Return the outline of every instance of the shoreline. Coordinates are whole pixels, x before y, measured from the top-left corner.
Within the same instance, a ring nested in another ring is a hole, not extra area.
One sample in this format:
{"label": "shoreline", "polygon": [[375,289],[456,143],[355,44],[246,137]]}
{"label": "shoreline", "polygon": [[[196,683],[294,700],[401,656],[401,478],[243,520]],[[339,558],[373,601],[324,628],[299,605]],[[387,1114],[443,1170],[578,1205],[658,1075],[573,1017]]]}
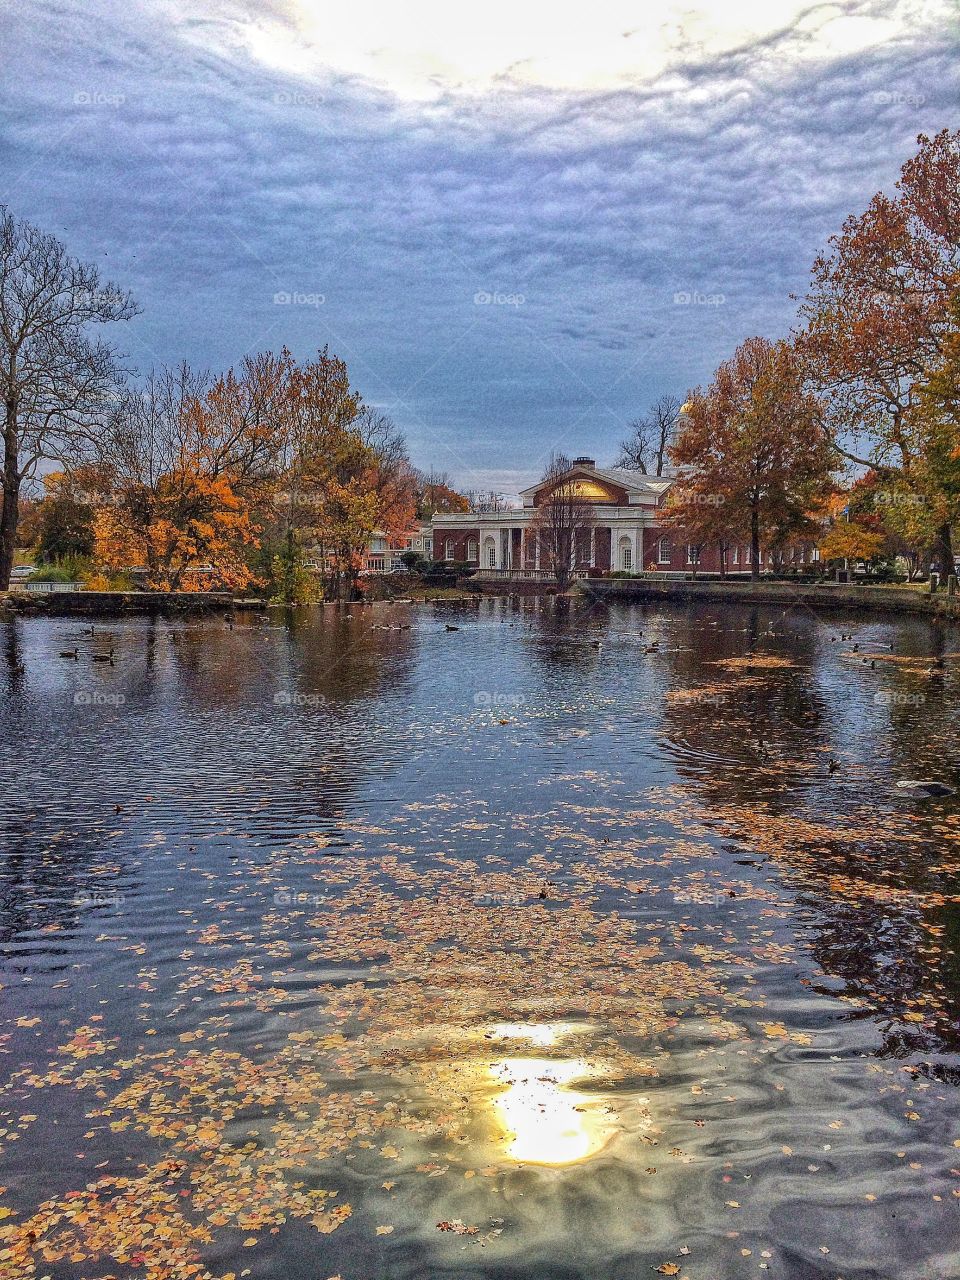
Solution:
{"label": "shoreline", "polygon": [[944,592],[933,593],[906,587],[827,583],[817,584],[810,583],[697,580],[669,581],[617,579],[582,579],[576,586],[593,600],[655,601],[660,600],[707,601],[714,600],[737,603],[801,605],[812,609],[885,611],[896,614],[911,613],[960,620],[960,596],[949,596]]}
{"label": "shoreline", "polygon": [[416,595],[347,601],[331,600],[292,604],[276,603],[261,597],[237,597],[228,592],[64,591],[45,593],[9,592],[0,596],[0,615],[25,617],[114,616],[149,616],[166,613],[261,612],[268,610],[327,608],[353,609],[395,604],[476,603],[478,596],[464,587],[444,589],[422,586]]}
{"label": "shoreline", "polygon": [[[904,613],[960,620],[960,597],[901,587],[848,584],[695,580],[614,579],[579,579],[567,596],[582,594],[594,601],[702,601],[803,606],[815,609]],[[283,608],[260,598],[238,598],[227,592],[76,592],[37,595],[17,592],[0,597],[0,615],[62,617],[226,612]],[[520,579],[500,582],[471,579],[446,594],[410,595],[397,603],[477,602],[482,596],[558,596],[557,586]],[[324,601],[321,607],[358,607],[394,604],[393,598],[348,602]]]}
{"label": "shoreline", "polygon": [[[148,615],[165,612],[202,612],[233,609],[238,603],[230,593],[218,592],[71,591],[40,593],[15,591],[0,597],[0,613],[5,611],[16,615],[47,616],[134,614]],[[262,608],[262,602],[252,601],[243,604],[246,608]]]}

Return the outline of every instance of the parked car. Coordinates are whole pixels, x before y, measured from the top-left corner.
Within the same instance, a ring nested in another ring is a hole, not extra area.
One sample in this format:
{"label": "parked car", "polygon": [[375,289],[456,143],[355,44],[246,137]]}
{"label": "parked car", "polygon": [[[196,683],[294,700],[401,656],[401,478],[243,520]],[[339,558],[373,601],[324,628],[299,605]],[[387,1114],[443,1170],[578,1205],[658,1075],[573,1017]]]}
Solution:
{"label": "parked car", "polygon": [[23,581],[31,577],[36,571],[36,567],[32,565],[21,565],[13,568],[11,575],[11,581]]}

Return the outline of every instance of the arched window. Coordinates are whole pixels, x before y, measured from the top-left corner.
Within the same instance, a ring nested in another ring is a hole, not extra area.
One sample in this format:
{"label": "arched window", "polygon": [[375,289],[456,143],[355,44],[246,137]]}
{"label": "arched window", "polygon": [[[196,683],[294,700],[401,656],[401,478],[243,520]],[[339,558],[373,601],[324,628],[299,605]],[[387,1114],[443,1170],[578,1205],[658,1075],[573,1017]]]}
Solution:
{"label": "arched window", "polygon": [[628,571],[632,569],[632,557],[633,553],[631,540],[624,538],[620,540],[619,547],[620,554],[619,557],[621,570]]}
{"label": "arched window", "polygon": [[486,543],[486,559],[488,568],[496,568],[496,545],[493,539],[489,539]]}
{"label": "arched window", "polygon": [[671,547],[669,539],[665,538],[660,538],[658,545],[658,562],[662,564],[669,564],[671,561]]}
{"label": "arched window", "polygon": [[454,543],[452,539],[447,539],[445,542],[445,559],[451,562],[454,558]]}

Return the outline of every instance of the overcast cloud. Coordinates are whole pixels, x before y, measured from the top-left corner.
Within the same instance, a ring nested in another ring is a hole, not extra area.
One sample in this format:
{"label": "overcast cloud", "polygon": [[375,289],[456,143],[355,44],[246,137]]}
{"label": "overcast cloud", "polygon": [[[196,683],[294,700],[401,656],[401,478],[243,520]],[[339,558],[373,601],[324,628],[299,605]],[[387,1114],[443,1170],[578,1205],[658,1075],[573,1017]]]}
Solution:
{"label": "overcast cloud", "polygon": [[[348,362],[356,386],[406,430],[415,462],[447,469],[461,485],[515,490],[538,474],[553,447],[610,461],[628,422],[660,393],[695,386],[745,335],[786,333],[817,248],[880,187],[890,189],[918,134],[959,125],[960,81],[956,19],[947,4],[903,2],[765,7],[751,35],[705,29],[663,7],[637,5],[638,23],[616,33],[627,5],[605,6],[611,44],[574,58],[579,32],[543,66],[523,54],[536,33],[519,32],[513,63],[509,33],[473,58],[469,31],[454,66],[438,66],[435,53],[355,36],[346,5],[328,44],[321,39],[322,7],[67,2],[55,6],[19,2],[4,7],[0,201],[53,232],[133,291],[144,311],[120,336],[138,368],[186,357],[199,366],[223,369],[251,351],[287,344],[301,358],[327,343]],[[404,7],[415,36],[417,4]]]}

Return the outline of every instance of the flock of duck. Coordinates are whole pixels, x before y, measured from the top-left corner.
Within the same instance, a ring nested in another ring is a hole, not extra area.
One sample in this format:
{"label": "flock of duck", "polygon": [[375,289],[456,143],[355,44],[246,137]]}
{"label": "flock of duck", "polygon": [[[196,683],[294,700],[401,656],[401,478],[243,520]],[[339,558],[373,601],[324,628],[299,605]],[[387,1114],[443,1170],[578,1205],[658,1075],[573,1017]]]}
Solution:
{"label": "flock of duck", "polygon": [[[106,663],[114,666],[115,656],[115,651],[112,643],[107,652],[95,652],[91,654],[92,661]],[[112,633],[98,635],[95,626],[83,629],[83,640],[95,640],[99,638],[106,642],[112,641],[113,637]],[[75,645],[73,649],[60,651],[59,657],[65,659],[79,661],[80,657],[79,646]]]}

